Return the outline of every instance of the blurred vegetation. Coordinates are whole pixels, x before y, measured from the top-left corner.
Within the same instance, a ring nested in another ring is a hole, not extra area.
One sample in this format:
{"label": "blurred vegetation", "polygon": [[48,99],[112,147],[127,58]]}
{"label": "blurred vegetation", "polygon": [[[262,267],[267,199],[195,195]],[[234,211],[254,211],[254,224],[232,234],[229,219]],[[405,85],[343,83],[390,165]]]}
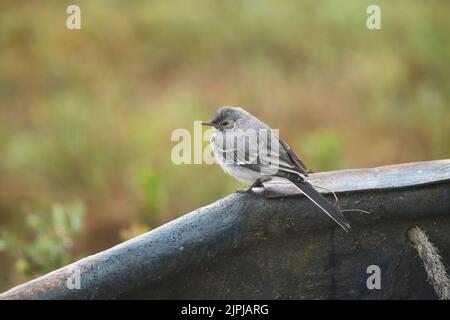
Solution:
{"label": "blurred vegetation", "polygon": [[[82,30],[66,30],[66,8],[74,1],[0,1],[0,225],[3,231],[3,245],[11,250],[0,252],[0,291],[82,256],[107,248],[232,192],[239,185],[217,167],[204,165],[176,166],[171,162],[170,151],[175,143],[169,140],[174,128],[193,129],[193,120],[210,119],[219,105],[241,105],[280,131],[280,135],[298,152],[313,171],[375,166],[393,163],[448,158],[450,151],[450,43],[448,39],[450,1],[377,1],[382,11],[382,30],[369,31],[366,27],[366,9],[373,1],[360,0],[278,1],[273,0],[217,1],[204,0],[188,1],[78,1],[82,14]],[[69,229],[72,209],[60,207],[49,216],[42,214],[54,203],[71,204],[79,199],[86,205],[84,218],[76,223],[82,230]],[[72,238],[79,233],[71,249],[65,247],[64,238]],[[68,228],[66,234],[59,234],[58,219]]]}
{"label": "blurred vegetation", "polygon": [[70,206],[62,206],[58,204],[53,205],[50,216],[43,213],[29,213],[26,217],[26,224],[32,231],[33,235],[32,239],[28,240],[19,238],[17,233],[11,231],[4,228],[0,228],[0,251],[6,251],[14,260],[15,270],[22,279],[25,279],[48,272],[67,264],[75,258],[72,251],[74,243],[74,237],[82,231],[82,225],[84,210],[82,203],[76,203]]}

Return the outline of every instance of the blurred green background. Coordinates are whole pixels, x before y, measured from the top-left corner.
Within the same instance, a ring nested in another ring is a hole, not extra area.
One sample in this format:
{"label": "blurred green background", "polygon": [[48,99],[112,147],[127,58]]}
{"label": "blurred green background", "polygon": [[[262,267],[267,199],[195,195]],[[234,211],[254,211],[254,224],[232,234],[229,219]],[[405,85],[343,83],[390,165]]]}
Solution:
{"label": "blurred green background", "polygon": [[[170,158],[172,131],[177,128],[193,129],[193,121],[211,118],[219,105],[241,105],[275,128],[281,128],[280,134],[304,159],[313,171],[376,166],[394,163],[448,158],[450,151],[450,41],[450,1],[375,1],[382,9],[382,30],[368,31],[366,7],[374,1],[354,0],[269,1],[263,0],[229,1],[1,1],[0,9],[0,291],[87,255],[100,251],[231,193],[239,184],[225,175],[218,166],[198,165],[174,165]],[[82,30],[66,30],[66,7],[71,4],[81,5]]]}

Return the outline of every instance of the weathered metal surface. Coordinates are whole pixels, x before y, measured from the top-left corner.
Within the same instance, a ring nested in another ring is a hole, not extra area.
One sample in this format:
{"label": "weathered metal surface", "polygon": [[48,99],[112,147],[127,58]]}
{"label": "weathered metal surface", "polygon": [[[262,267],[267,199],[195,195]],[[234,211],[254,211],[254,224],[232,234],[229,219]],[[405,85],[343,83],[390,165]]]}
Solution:
{"label": "weathered metal surface", "polygon": [[[327,189],[336,192],[373,190],[395,188],[410,187],[432,183],[440,181],[450,180],[450,160],[439,160],[434,162],[431,167],[428,162],[422,162],[394,165],[380,167],[367,169],[355,169],[311,174],[307,181],[316,186],[325,187],[326,189],[318,189],[321,193],[328,193]],[[282,178],[273,178],[271,181],[263,183],[264,187],[254,191],[258,193],[264,193],[265,198],[276,198],[290,196],[296,196],[303,193],[287,180]]]}
{"label": "weathered metal surface", "polygon": [[[450,179],[449,159],[424,163],[400,165],[360,171],[349,171],[312,174],[316,184],[328,187],[338,192],[342,208],[356,208],[369,210],[371,214],[356,212],[346,214],[352,226],[351,232],[347,234],[303,196],[277,199],[268,199],[257,194],[233,194],[210,205],[196,210],[141,236],[12,289],[0,295],[1,299],[105,299],[128,298],[150,299],[245,298],[250,299],[275,298],[298,299],[306,298],[321,299],[330,298],[343,299],[436,298],[433,288],[427,283],[422,263],[408,243],[405,234],[411,226],[418,225],[425,230],[440,251],[445,265],[450,264]],[[366,285],[368,265],[379,265],[382,271],[381,290],[369,290]],[[69,289],[66,284],[74,274],[75,269],[80,273],[80,289]]]}

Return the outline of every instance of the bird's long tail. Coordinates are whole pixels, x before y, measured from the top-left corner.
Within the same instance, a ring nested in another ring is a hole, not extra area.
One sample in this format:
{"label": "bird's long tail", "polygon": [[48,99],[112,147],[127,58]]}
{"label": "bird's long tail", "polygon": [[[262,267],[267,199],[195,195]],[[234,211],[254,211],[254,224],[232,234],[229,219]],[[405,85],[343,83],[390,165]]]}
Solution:
{"label": "bird's long tail", "polygon": [[322,195],[316,190],[314,188],[311,184],[306,181],[302,180],[298,177],[289,177],[289,180],[297,186],[308,198],[338,224],[347,232],[351,229],[349,222],[347,220],[339,210],[332,206],[330,202]]}

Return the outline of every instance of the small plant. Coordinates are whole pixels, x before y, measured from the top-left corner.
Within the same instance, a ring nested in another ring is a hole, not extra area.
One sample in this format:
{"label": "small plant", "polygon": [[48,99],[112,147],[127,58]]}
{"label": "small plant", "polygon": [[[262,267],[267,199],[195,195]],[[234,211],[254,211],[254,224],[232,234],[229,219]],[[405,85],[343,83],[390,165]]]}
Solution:
{"label": "small plant", "polygon": [[74,242],[74,237],[81,232],[83,226],[84,206],[80,201],[71,205],[65,206],[58,204],[53,205],[50,214],[43,214],[31,213],[26,216],[26,224],[32,231],[32,235],[31,239],[25,239],[25,237],[21,237],[8,230],[0,229],[0,251],[5,251],[15,259],[15,267],[17,272],[27,277],[33,276],[51,271],[67,264],[73,260],[72,250]]}

